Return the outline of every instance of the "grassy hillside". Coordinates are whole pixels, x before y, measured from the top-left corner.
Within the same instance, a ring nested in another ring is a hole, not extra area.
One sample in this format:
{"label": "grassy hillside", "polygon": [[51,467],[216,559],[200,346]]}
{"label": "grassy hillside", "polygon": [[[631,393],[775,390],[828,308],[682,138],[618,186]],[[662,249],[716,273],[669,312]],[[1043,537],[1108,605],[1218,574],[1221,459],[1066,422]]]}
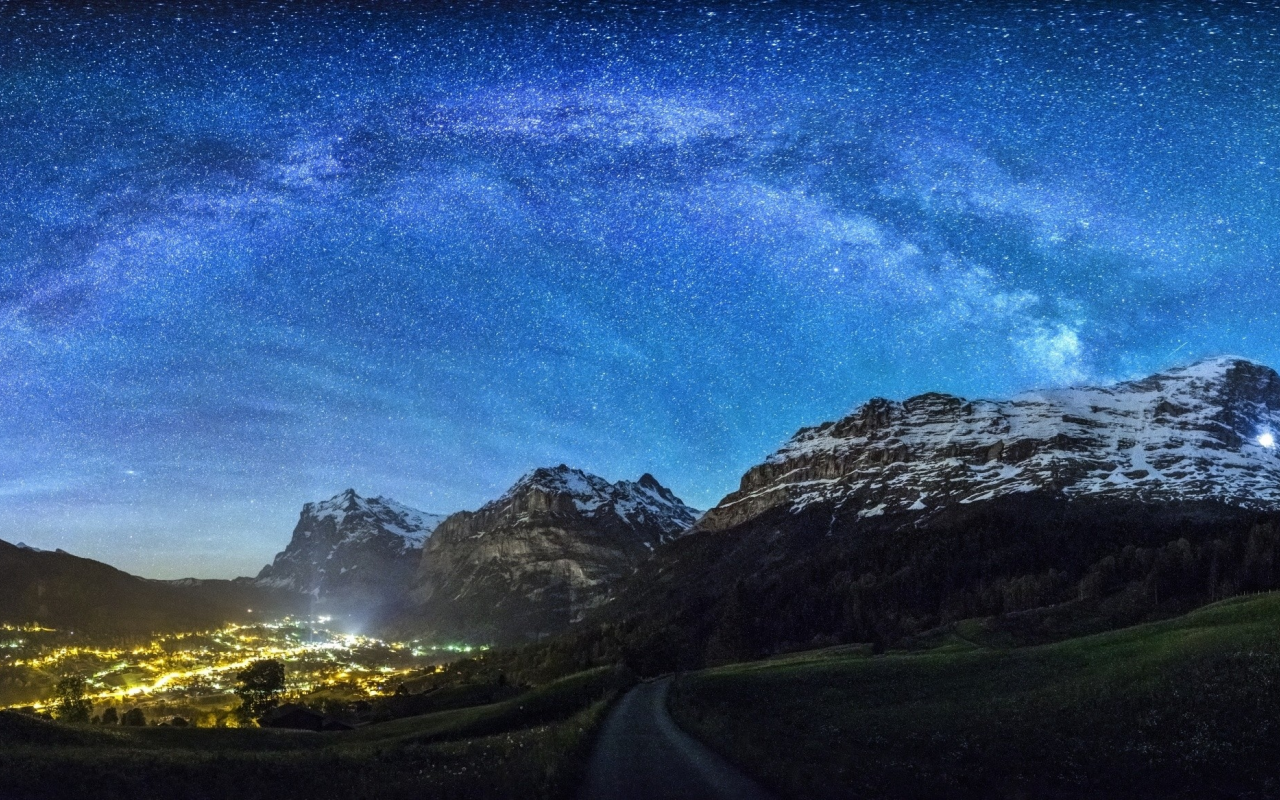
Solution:
{"label": "grassy hillside", "polygon": [[1035,647],[1004,649],[979,646],[963,624],[931,651],[872,656],[867,649],[842,648],[688,674],[682,678],[671,704],[679,722],[788,797],[1273,797],[1280,791],[1280,595],[1263,595],[1220,602],[1176,619]]}
{"label": "grassy hillside", "polygon": [[501,703],[412,717],[345,732],[324,734],[256,729],[143,728],[67,726],[0,711],[0,798],[86,797],[103,798],[175,797],[198,798],[387,798],[566,798],[577,784],[591,738],[609,700],[622,686],[612,670],[596,670],[568,677]]}

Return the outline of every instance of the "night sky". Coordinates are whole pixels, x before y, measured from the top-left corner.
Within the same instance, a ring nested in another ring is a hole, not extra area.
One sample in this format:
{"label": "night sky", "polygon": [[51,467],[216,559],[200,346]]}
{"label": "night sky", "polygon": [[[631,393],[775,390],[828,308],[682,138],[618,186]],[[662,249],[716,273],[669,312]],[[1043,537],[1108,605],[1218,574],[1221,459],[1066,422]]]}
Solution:
{"label": "night sky", "polygon": [[76,552],[152,577],[252,574],[285,544],[301,504],[352,487],[438,513],[478,507],[532,467],[565,462],[616,480],[651,472],[694,506],[708,507],[798,427],[838,417],[873,395],[900,398],[931,389],[992,398],[1037,386],[1118,380],[1208,355],[1235,353],[1280,367],[1280,181],[1280,16],[1265,4],[1000,4],[833,5],[563,6],[379,4],[49,5],[0,0],[0,538]]}

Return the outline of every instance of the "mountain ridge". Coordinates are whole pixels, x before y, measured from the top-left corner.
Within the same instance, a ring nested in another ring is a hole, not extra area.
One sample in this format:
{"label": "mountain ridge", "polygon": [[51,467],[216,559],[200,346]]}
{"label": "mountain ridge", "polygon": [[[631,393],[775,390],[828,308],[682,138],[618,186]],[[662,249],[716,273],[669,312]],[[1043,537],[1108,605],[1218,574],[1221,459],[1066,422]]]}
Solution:
{"label": "mountain ridge", "polygon": [[[873,398],[839,420],[799,429],[789,441],[745,472],[737,489],[701,516],[650,475],[614,482],[563,464],[528,471],[500,496],[473,511],[437,516],[350,489],[303,507],[289,543],[255,578],[230,583],[306,598],[313,612],[346,612],[417,635],[497,644],[516,643],[567,630],[577,622],[628,617],[680,618],[682,627],[714,639],[726,618],[744,626],[741,608],[754,608],[757,645],[767,650],[782,636],[890,637],[966,615],[999,614],[1084,602],[1122,607],[1126,620],[1198,598],[1280,585],[1280,463],[1275,446],[1280,426],[1280,375],[1267,366],[1224,355],[1112,385],[1022,392],[1006,400],[971,400],[933,391],[899,401]],[[223,592],[219,582],[152,582],[180,590]],[[6,545],[25,559],[66,555]]]}
{"label": "mountain ridge", "polygon": [[1069,496],[1091,494],[1158,500],[1223,500],[1248,507],[1267,508],[1280,504],[1280,458],[1276,458],[1272,431],[1280,431],[1280,375],[1270,368],[1237,357],[1223,356],[1105,387],[1082,387],[1024,392],[1004,401],[973,400],[932,392],[897,401],[873,398],[840,420],[800,429],[786,444],[744,474],[739,487],[701,518],[695,530],[724,530],[778,505],[802,506],[839,501],[856,506],[865,517],[901,510],[926,514],[950,502],[973,503],[1010,493],[1059,489]]}
{"label": "mountain ridge", "polygon": [[292,595],[256,585],[249,578],[156,580],[132,575],[102,562],[70,554],[60,549],[49,551],[0,540],[0,621],[14,624],[37,623],[91,633],[134,634],[160,631],[213,629],[229,621],[260,620],[281,613],[295,613],[301,609]]}

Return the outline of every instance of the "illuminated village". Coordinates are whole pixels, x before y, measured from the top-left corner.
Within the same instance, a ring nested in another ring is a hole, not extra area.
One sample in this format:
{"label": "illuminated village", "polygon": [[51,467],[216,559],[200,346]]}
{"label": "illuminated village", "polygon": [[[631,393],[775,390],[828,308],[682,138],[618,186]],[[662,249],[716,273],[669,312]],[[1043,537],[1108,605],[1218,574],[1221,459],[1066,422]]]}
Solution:
{"label": "illuminated village", "polygon": [[328,617],[309,620],[291,618],[249,625],[228,625],[216,631],[158,634],[139,641],[80,642],[76,633],[32,625],[0,625],[0,706],[40,714],[53,708],[56,681],[67,675],[83,676],[95,716],[108,708],[141,709],[150,722],[177,718],[202,727],[236,726],[239,699],[234,693],[237,673],[259,658],[280,660],[286,667],[285,699],[314,704],[360,702],[392,693],[401,685],[434,673],[437,666],[474,650],[468,645],[427,646],[414,642],[392,642],[330,630]]}

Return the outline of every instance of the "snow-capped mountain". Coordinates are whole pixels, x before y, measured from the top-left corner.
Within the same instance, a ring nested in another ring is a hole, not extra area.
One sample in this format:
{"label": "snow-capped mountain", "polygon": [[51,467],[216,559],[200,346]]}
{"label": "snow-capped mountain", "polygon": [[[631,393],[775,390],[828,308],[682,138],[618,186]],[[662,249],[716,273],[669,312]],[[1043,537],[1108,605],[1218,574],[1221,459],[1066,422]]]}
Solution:
{"label": "snow-capped mountain", "polygon": [[615,518],[628,525],[649,544],[665,541],[688,530],[695,520],[698,512],[686,505],[651,475],[646,473],[637,481],[619,481],[612,484],[604,478],[562,465],[554,468],[541,468],[526,474],[502,497],[487,506],[511,509],[530,504],[522,513],[545,511],[554,514],[575,514],[587,519],[607,520]]}
{"label": "snow-capped mountain", "polygon": [[1029,392],[1004,401],[970,400],[934,392],[899,402],[874,398],[843,419],[801,431],[742,478],[740,487],[703,516],[690,533],[667,546],[616,587],[610,613],[650,618],[640,630],[690,629],[718,660],[836,641],[894,641],[969,618],[994,618],[1023,641],[1045,640],[1170,615],[1238,592],[1280,589],[1280,375],[1268,367],[1226,356],[1115,385]]}
{"label": "snow-capped mountain", "polygon": [[786,445],[744,475],[740,487],[698,521],[699,530],[723,530],[782,506],[797,512],[811,505],[833,505],[864,518],[904,513],[923,517],[959,504],[972,504],[1011,494],[1049,490],[1070,498],[1083,496],[1148,501],[1215,501],[1256,509],[1280,507],[1280,375],[1270,368],[1234,357],[1220,357],[1117,385],[1030,392],[1005,401],[970,400],[933,392],[899,402],[875,398],[841,420],[801,430]]}
{"label": "snow-capped mountain", "polygon": [[288,546],[256,577],[257,584],[309,594],[326,606],[364,609],[399,600],[408,589],[422,553],[423,546],[444,517],[410,508],[385,497],[365,498],[350,489],[327,500],[305,504]]}
{"label": "snow-capped mountain", "polygon": [[692,525],[698,514],[647,473],[637,481],[610,482],[597,476],[563,465],[529,472],[501,497],[476,511],[453,514],[439,526],[425,548],[415,596],[423,605],[418,617],[435,631],[490,641],[517,640],[562,629],[603,598],[610,584],[649,556],[655,546],[685,533]]}

